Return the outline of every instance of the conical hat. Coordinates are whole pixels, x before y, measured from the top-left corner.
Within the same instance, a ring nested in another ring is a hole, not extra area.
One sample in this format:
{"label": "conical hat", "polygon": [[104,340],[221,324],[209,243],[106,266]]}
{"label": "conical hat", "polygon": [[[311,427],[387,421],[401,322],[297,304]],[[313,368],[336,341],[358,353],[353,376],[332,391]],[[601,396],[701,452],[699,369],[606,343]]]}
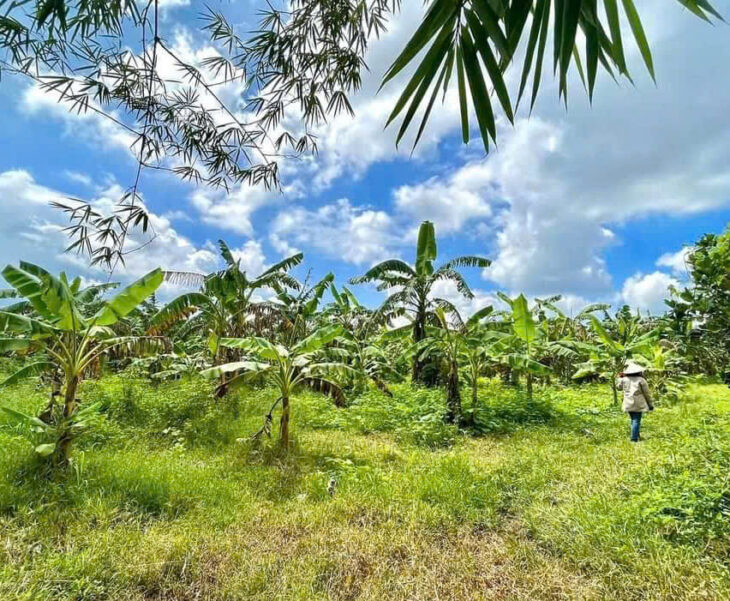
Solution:
{"label": "conical hat", "polygon": [[623,373],[627,375],[636,375],[644,373],[646,370],[646,368],[639,364],[633,361],[628,361],[625,366]]}

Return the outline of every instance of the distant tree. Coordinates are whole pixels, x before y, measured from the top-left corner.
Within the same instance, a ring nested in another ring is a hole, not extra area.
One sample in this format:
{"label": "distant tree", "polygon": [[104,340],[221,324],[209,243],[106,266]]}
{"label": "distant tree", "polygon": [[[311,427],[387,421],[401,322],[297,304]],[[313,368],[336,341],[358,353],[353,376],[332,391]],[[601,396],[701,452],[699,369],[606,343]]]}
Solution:
{"label": "distant tree", "polygon": [[676,291],[667,301],[670,311],[665,321],[674,337],[681,341],[685,356],[696,363],[695,367],[714,373],[727,371],[730,360],[730,225],[721,235],[705,234],[696,244],[688,254],[688,267],[692,285]]}
{"label": "distant tree", "polygon": [[615,319],[611,319],[607,314],[602,322],[593,315],[589,317],[591,327],[596,338],[590,350],[590,357],[588,361],[579,366],[573,378],[577,380],[590,375],[597,375],[607,380],[611,387],[614,404],[618,404],[618,397],[615,385],[615,379],[623,370],[627,360],[652,354],[659,337],[659,331],[650,324],[643,322],[640,316],[632,314],[628,306],[624,306],[616,315]]}
{"label": "distant tree", "polygon": [[434,355],[443,360],[446,374],[447,414],[446,419],[452,423],[460,424],[462,420],[462,409],[459,370],[459,363],[466,346],[465,330],[461,319],[457,313],[451,313],[448,318],[443,308],[438,307],[434,310],[438,326],[426,326],[426,336],[414,345],[414,352],[418,360],[424,360]]}
{"label": "distant tree", "polygon": [[218,340],[224,337],[239,337],[263,333],[261,329],[267,325],[271,326],[272,315],[275,311],[270,304],[255,300],[253,295],[265,289],[283,291],[285,287],[299,287],[299,283],[287,272],[302,262],[303,256],[300,252],[275,264],[254,278],[241,269],[240,260],[236,260],[227,244],[219,240],[221,255],[226,265],[224,269],[207,275],[187,272],[165,272],[166,281],[177,284],[199,286],[199,291],[183,293],[160,309],[150,320],[150,331],[155,333],[165,331],[178,322],[190,318],[188,329],[207,337],[209,349],[214,363],[220,362],[221,356]]}

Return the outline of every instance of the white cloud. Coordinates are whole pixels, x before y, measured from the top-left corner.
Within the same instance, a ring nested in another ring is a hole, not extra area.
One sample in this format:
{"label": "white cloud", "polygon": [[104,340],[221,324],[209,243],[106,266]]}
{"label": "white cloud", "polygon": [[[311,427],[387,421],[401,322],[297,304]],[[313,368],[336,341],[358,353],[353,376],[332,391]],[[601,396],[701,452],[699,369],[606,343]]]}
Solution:
{"label": "white cloud", "polygon": [[186,6],[190,5],[190,0],[159,0],[159,7],[164,10],[178,8],[176,7]]}
{"label": "white cloud", "polygon": [[[252,221],[252,216],[258,209],[280,202],[284,197],[282,193],[272,190],[268,190],[263,186],[252,187],[244,185],[238,185],[229,192],[200,188],[193,193],[190,199],[192,205],[198,212],[203,222],[219,228],[248,236],[253,236],[254,232]],[[284,194],[293,189],[287,188]]]}
{"label": "white cloud", "polygon": [[622,296],[623,301],[635,308],[654,313],[661,313],[665,311],[664,299],[669,297],[669,288],[679,286],[678,280],[660,271],[656,271],[646,275],[638,273],[628,278],[623,285]]}
{"label": "white cloud", "polygon": [[246,272],[251,277],[255,277],[262,273],[266,266],[266,258],[261,243],[255,240],[249,240],[237,249],[232,249],[231,251],[235,259],[240,261],[241,270]]}
{"label": "white cloud", "polygon": [[71,170],[64,170],[63,174],[69,180],[83,185],[88,187],[92,186],[93,182],[92,178],[88,174]]}
{"label": "white cloud", "polygon": [[[47,115],[62,122],[64,126],[64,134],[70,137],[83,139],[96,148],[109,149],[120,149],[129,152],[136,138],[134,134],[112,120],[92,110],[78,113],[70,111],[70,104],[60,101],[57,93],[43,90],[37,82],[25,89],[21,96],[20,105],[22,111],[30,115]],[[112,112],[112,117],[118,117]]]}
{"label": "white cloud", "polygon": [[472,290],[474,296],[470,299],[464,297],[457,289],[455,283],[449,280],[441,280],[434,283],[431,292],[431,296],[435,298],[442,298],[452,303],[457,309],[464,320],[468,319],[471,315],[487,306],[498,304],[498,298],[492,293],[477,289]]}
{"label": "white cloud", "polygon": [[392,217],[383,211],[353,207],[348,199],[342,199],[332,204],[323,206],[315,210],[296,207],[280,212],[272,224],[270,234],[272,244],[281,251],[287,252],[291,251],[290,241],[295,244],[313,248],[327,256],[358,265],[367,264],[393,256],[395,247],[399,242],[391,232],[393,223]]}
{"label": "white cloud", "polygon": [[401,212],[416,221],[431,220],[440,234],[447,234],[460,231],[467,221],[489,218],[493,212],[488,198],[495,193],[490,189],[495,185],[481,163],[472,163],[450,174],[445,180],[435,177],[421,184],[401,186],[394,191],[395,206]]}
{"label": "white cloud", "polygon": [[[319,189],[327,188],[336,179],[344,175],[356,178],[361,177],[372,164],[396,159],[409,160],[420,117],[415,118],[408,133],[396,149],[395,142],[403,114],[385,130],[387,120],[413,70],[408,68],[379,91],[383,75],[419,25],[426,6],[421,0],[404,0],[399,13],[389,20],[388,29],[379,39],[372,39],[365,59],[369,69],[362,72],[362,84],[359,91],[351,95],[350,100],[355,112],[354,117],[344,112],[314,129],[320,153],[306,163],[304,169],[297,165],[287,165]],[[439,142],[459,127],[458,104],[454,95],[456,88],[452,85],[444,103],[437,102],[418,146],[412,156],[418,160],[432,156]]]}
{"label": "white cloud", "polygon": [[[718,76],[729,44],[720,28],[711,28],[679,10],[648,2],[646,18],[652,34],[660,86],[656,88],[639,76],[637,87],[601,82],[592,108],[575,85],[568,113],[559,106],[554,84],[547,85],[531,119],[518,119],[514,128],[501,126],[498,147],[485,159],[473,160],[453,173],[402,189],[413,196],[413,202],[402,205],[415,217],[429,215],[441,220],[443,228],[460,232],[471,217],[490,206],[495,216],[478,221],[476,229],[485,241],[485,254],[495,260],[485,275],[506,289],[524,291],[529,294],[567,293],[588,298],[609,298],[615,286],[602,254],[608,246],[622,244],[612,227],[620,224],[626,236],[632,236],[631,221],[654,214],[680,215],[720,208],[730,203],[730,174],[726,158],[730,153],[730,121],[724,101],[727,78]],[[439,216],[435,199],[424,192],[443,196],[448,206],[451,190],[459,191],[453,204]],[[473,179],[455,187],[454,182],[470,172]],[[477,207],[460,212],[459,199],[468,207]],[[636,59],[632,62],[637,73],[640,69]]]}
{"label": "white cloud", "polygon": [[[21,170],[0,172],[0,264],[15,263],[21,259],[40,264],[53,271],[73,268],[73,272],[97,280],[106,278],[102,269],[89,267],[86,257],[63,252],[69,242],[63,230],[67,223],[63,214],[49,205],[51,201],[67,202],[67,196],[62,192],[38,184],[29,172]],[[130,234],[125,250],[140,249],[127,255],[125,259],[126,265],[118,269],[114,277],[124,280],[140,276],[159,266],[165,269],[191,271],[206,273],[216,268],[219,263],[218,252],[209,244],[197,245],[174,229],[168,219],[150,212],[150,222],[154,231],[154,237],[136,232]],[[90,200],[96,209],[103,212],[109,210],[123,193],[121,186],[111,185]]]}
{"label": "white cloud", "polygon": [[688,276],[689,268],[688,270],[689,262],[688,258],[693,248],[689,246],[681,249],[673,253],[666,253],[660,256],[656,263],[657,267],[669,267],[674,275],[681,278],[685,278]]}

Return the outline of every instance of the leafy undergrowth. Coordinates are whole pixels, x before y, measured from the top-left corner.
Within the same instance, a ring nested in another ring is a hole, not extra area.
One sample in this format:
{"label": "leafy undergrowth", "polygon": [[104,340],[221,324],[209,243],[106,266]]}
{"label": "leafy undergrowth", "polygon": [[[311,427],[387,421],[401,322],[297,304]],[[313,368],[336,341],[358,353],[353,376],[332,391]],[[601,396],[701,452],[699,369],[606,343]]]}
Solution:
{"label": "leafy undergrowth", "polygon": [[[478,406],[472,409],[464,391],[465,406],[474,423],[467,432],[443,423],[443,393],[395,385],[393,400],[374,391],[357,398],[345,409],[336,409],[322,395],[306,394],[293,400],[294,449],[284,456],[272,441],[250,442],[275,397],[271,390],[249,390],[216,402],[206,383],[195,380],[153,385],[121,374],[85,384],[82,397],[102,403],[105,420],[77,446],[74,468],[65,476],[38,474],[28,443],[8,426],[0,430],[0,600],[26,600],[439,599],[728,599],[730,589],[730,390],[716,385],[691,386],[680,401],[660,407],[644,421],[644,441],[636,446],[627,441],[628,420],[612,404],[607,386],[539,390],[531,403],[521,393],[491,381],[481,383]],[[30,381],[0,393],[0,402],[31,412],[42,406],[47,395]],[[335,480],[334,496],[328,493],[329,480]]]}

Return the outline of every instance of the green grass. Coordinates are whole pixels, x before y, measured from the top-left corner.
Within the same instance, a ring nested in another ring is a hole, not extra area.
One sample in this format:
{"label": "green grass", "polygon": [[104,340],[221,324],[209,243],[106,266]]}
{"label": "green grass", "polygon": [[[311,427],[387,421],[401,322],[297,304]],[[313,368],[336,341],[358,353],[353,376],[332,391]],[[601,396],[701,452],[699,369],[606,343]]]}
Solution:
{"label": "green grass", "polygon": [[[273,443],[252,444],[247,437],[259,428],[273,398],[271,390],[250,391],[216,402],[203,382],[180,382],[155,386],[129,377],[111,376],[84,385],[84,398],[103,402],[105,421],[76,447],[75,466],[66,478],[38,474],[29,444],[13,429],[0,430],[0,600],[42,600],[425,599],[730,599],[730,390],[709,384],[691,386],[679,402],[661,406],[646,419],[642,444],[627,442],[628,419],[612,407],[607,386],[542,390],[532,405],[518,392],[488,381],[480,388],[480,408],[474,413],[478,431],[468,436],[442,423],[443,403],[441,392],[396,386],[393,400],[372,391],[340,411],[319,395],[302,395],[293,401],[294,450],[284,457]],[[38,410],[46,396],[31,381],[0,393],[0,402],[29,411]],[[337,481],[334,497],[326,491],[331,477]]]}

